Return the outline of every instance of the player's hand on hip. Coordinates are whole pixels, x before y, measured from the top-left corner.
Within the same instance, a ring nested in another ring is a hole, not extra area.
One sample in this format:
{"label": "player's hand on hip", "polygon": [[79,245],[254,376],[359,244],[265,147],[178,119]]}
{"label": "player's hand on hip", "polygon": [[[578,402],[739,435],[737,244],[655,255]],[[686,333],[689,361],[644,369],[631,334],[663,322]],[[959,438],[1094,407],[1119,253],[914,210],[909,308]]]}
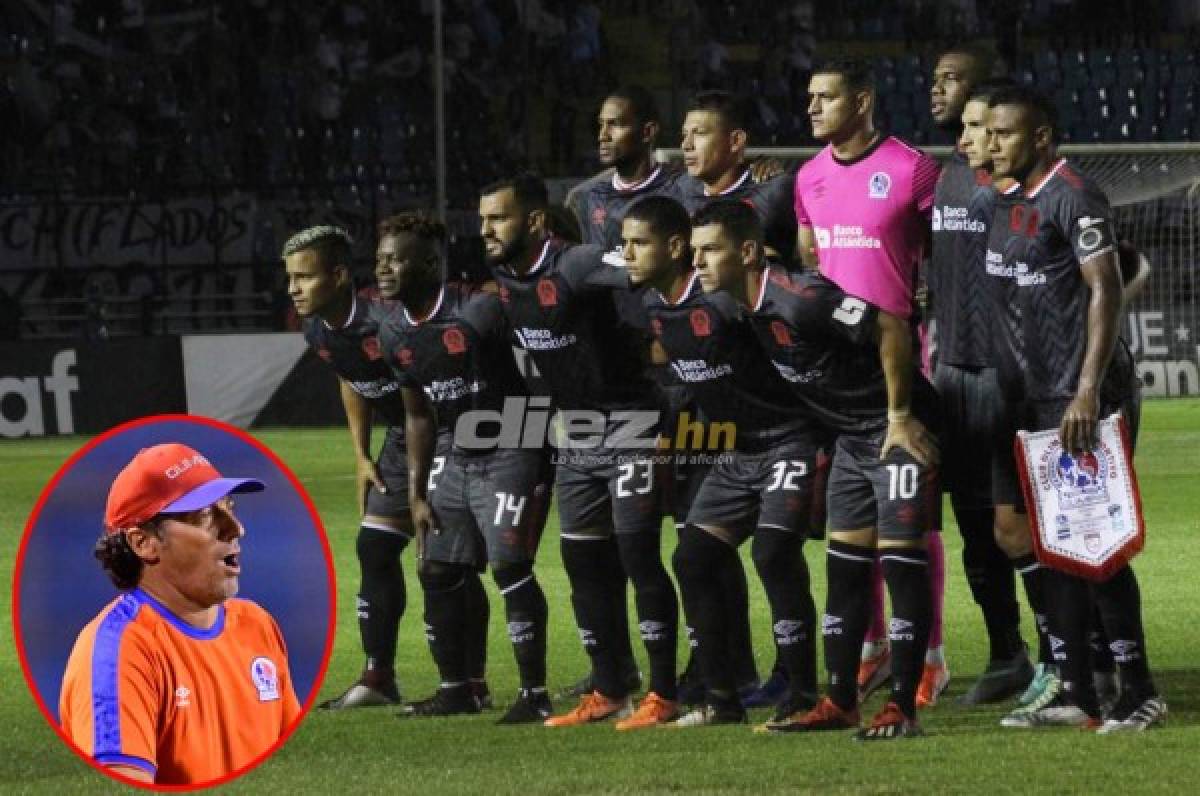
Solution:
{"label": "player's hand on hip", "polygon": [[1073,452],[1091,450],[1095,444],[1095,433],[1099,410],[1098,400],[1094,389],[1081,389],[1068,406],[1060,424],[1059,437],[1064,450]]}
{"label": "player's hand on hip", "polygon": [[939,462],[939,451],[936,439],[916,417],[909,415],[904,417],[889,421],[884,441],[880,453],[880,459],[886,458],[892,448],[899,447],[908,452],[923,467],[935,465]]}
{"label": "player's hand on hip", "polygon": [[410,509],[417,549],[417,557],[423,560],[426,534],[436,532],[434,516],[430,503],[425,498],[411,498],[410,503]]}
{"label": "player's hand on hip", "polygon": [[356,481],[359,504],[360,514],[365,514],[369,490],[374,487],[382,494],[388,494],[387,486],[380,474],[375,463],[368,459],[362,458],[357,460],[356,471]]}

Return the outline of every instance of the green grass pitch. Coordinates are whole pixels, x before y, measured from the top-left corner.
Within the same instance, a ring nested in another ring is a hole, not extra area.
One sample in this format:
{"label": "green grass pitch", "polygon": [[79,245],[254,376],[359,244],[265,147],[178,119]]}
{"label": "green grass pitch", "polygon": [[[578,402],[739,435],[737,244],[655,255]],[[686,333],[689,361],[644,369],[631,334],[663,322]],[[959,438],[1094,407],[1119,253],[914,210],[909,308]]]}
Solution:
{"label": "green grass pitch", "polygon": [[[952,703],[982,666],[986,654],[983,627],[962,575],[959,537],[947,511],[946,637],[953,684],[942,704],[922,714],[928,738],[861,747],[842,732],[808,737],[763,737],[739,727],[616,733],[609,724],[563,730],[492,726],[499,712],[461,719],[400,721],[389,709],[310,715],[285,749],[227,790],[244,793],[388,793],[392,792],[505,793],[812,791],[833,792],[1191,792],[1200,786],[1200,547],[1200,400],[1147,402],[1137,463],[1148,520],[1148,544],[1135,566],[1140,574],[1151,662],[1171,711],[1169,725],[1141,736],[1101,737],[1072,730],[1020,731],[998,727],[1004,707],[962,710]],[[357,525],[352,492],[352,459],[345,429],[265,430],[256,434],[288,462],[313,496],[329,532],[338,572],[339,630],[321,697],[336,694],[356,676],[361,663],[353,605],[357,578],[353,543]],[[121,791],[64,749],[36,709],[19,670],[9,621],[0,640],[0,793],[92,793]],[[11,573],[25,519],[50,475],[84,441],[78,437],[0,442],[0,564]],[[573,628],[553,519],[542,544],[539,572],[551,604],[550,682],[553,689],[584,673],[586,663]],[[406,697],[424,697],[437,683],[420,627],[421,599],[409,552],[405,552],[410,606],[402,624],[398,670]],[[515,669],[504,632],[502,606],[489,582],[493,602],[490,643],[490,684],[502,709],[516,691]],[[765,598],[751,575],[753,624],[761,670],[771,665]],[[807,550],[819,607],[825,594],[821,545],[812,543]],[[664,533],[664,556],[674,544],[673,532]],[[11,614],[11,589],[4,589],[5,614]],[[1026,610],[1024,634],[1032,635]]]}

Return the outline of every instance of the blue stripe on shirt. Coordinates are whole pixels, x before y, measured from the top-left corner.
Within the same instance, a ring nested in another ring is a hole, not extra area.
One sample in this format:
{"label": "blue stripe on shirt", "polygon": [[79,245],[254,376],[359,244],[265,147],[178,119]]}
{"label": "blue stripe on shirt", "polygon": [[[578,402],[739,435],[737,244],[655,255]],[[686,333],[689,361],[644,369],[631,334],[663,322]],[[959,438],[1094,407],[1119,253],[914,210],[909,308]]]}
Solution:
{"label": "blue stripe on shirt", "polygon": [[117,600],[101,622],[96,632],[93,645],[91,683],[94,737],[93,756],[98,760],[103,756],[122,755],[119,694],[118,689],[119,677],[118,670],[120,647],[123,633],[136,616],[142,603],[135,597],[127,594]]}

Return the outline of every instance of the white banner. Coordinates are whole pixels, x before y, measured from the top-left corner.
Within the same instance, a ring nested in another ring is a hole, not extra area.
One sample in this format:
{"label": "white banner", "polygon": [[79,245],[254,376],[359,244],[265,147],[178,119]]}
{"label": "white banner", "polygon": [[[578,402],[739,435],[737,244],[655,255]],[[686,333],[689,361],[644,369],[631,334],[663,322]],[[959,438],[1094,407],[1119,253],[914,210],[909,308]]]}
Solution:
{"label": "white banner", "polygon": [[1132,453],[1124,420],[1118,413],[1101,420],[1097,427],[1097,446],[1077,456],[1063,450],[1057,429],[1037,432],[1019,432],[1015,446],[1019,473],[1037,556],[1047,566],[1103,582],[1141,550],[1144,543],[1144,523],[1139,489],[1132,464]]}

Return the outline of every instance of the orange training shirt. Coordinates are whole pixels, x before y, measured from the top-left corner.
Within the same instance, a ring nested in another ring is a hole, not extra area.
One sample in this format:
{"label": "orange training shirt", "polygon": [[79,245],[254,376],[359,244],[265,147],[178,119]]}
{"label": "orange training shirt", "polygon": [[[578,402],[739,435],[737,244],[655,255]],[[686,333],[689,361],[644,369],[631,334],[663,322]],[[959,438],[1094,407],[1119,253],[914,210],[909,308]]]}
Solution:
{"label": "orange training shirt", "polygon": [[292,684],[284,640],[273,618],[255,602],[231,598],[218,607],[218,618],[209,630],[190,626],[140,588],[117,597],[82,630],[71,653],[64,676],[60,700],[62,728],[74,743],[100,764],[125,764],[149,771],[157,784],[199,783],[218,779],[245,765],[274,745],[301,712]]}

